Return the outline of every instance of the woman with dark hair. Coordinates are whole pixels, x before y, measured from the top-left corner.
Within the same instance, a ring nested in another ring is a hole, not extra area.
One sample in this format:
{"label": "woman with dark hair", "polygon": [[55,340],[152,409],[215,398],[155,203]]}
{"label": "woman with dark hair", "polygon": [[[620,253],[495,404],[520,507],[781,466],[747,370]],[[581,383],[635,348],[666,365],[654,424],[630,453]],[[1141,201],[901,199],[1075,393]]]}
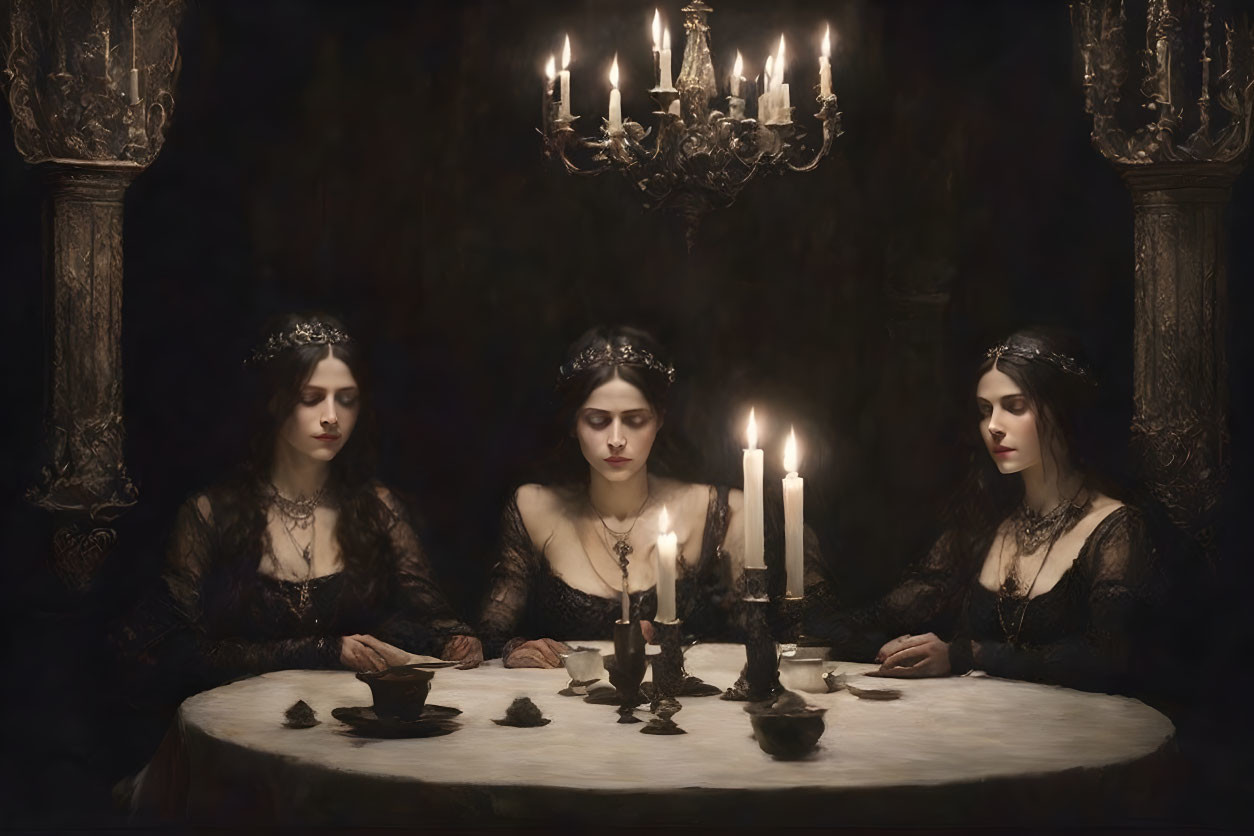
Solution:
{"label": "woman with dark hair", "polygon": [[189,499],[179,511],[171,540],[160,611],[126,633],[140,659],[179,675],[179,692],[202,690],[243,675],[288,668],[347,668],[365,672],[414,660],[417,653],[474,662],[482,658],[478,639],[453,613],[435,582],[428,562],[400,500],[374,478],[373,429],[368,389],[356,346],[336,320],[324,315],[289,315],[276,322],[248,362],[260,385],[252,450],[236,477]]}
{"label": "woman with dark hair", "polygon": [[500,546],[479,625],[489,655],[501,654],[507,667],[557,667],[565,645],[556,639],[608,638],[621,614],[622,567],[625,560],[630,617],[647,621],[657,613],[655,551],[663,506],[679,544],[676,601],[686,631],[701,637],[726,637],[735,560],[741,555],[741,492],[659,476],[651,455],[665,420],[669,390],[676,373],[652,338],[637,328],[592,329],[573,345],[559,372],[558,391],[563,432],[577,442],[583,461],[576,477],[548,485],[526,484],[519,487],[504,512]]}
{"label": "woman with dark hair", "polygon": [[905,582],[872,607],[843,614],[817,607],[808,626],[836,640],[837,650],[866,650],[856,639],[873,627],[915,630],[883,644],[875,657],[883,676],[916,677],[962,673],[975,668],[997,675],[1096,690],[1128,691],[1135,666],[1134,641],[1147,605],[1158,595],[1160,580],[1153,548],[1140,512],[1115,498],[1099,467],[1101,440],[1092,421],[1097,386],[1077,347],[1060,334],[1027,329],[986,352],[974,390],[980,435],[985,451],[967,488],[960,494],[952,526]]}

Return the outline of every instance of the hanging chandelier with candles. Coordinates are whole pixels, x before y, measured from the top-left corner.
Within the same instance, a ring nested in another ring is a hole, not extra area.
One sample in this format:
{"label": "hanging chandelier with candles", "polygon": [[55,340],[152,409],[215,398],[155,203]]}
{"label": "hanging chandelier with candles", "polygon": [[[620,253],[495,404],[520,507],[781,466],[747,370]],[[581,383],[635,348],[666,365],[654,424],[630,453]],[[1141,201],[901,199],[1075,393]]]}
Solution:
{"label": "hanging chandelier with candles", "polygon": [[670,35],[656,10],[652,25],[655,86],[649,91],[655,102],[656,132],[622,115],[617,54],[609,69],[609,107],[597,135],[585,138],[574,129],[579,117],[571,112],[571,47],[568,35],[563,45],[560,70],[555,55],[548,58],[542,114],[545,157],[558,160],[569,174],[593,175],[611,171],[621,172],[640,194],[647,208],[669,207],[678,211],[685,223],[689,250],[701,216],[710,209],[730,205],[748,182],[761,174],[814,170],[841,133],[841,117],[831,85],[830,28],[825,35],[819,62],[816,117],[822,128],[822,140],[816,149],[803,148],[804,133],[794,120],[788,81],[786,43],[781,34],[776,53],[767,59],[763,74],[753,81],[745,80],[743,59],[738,51],[723,94],[719,89],[709,45],[708,3],[695,0],[684,7],[686,40],[679,76],[673,79]]}

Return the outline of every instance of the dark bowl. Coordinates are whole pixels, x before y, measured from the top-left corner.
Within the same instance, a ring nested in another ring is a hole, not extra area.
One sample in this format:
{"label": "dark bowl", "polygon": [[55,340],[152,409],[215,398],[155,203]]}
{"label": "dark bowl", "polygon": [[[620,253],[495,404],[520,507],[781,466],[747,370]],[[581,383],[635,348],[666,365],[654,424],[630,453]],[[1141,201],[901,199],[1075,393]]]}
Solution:
{"label": "dark bowl", "polygon": [[422,716],[434,672],[414,666],[397,666],[376,672],[359,672],[356,677],[367,684],[371,690],[376,714],[383,718],[413,721]]}
{"label": "dark bowl", "polygon": [[778,759],[796,759],[804,757],[815,749],[819,739],[825,731],[824,708],[817,708],[800,712],[781,714],[758,712],[749,713],[756,740],[762,750]]}

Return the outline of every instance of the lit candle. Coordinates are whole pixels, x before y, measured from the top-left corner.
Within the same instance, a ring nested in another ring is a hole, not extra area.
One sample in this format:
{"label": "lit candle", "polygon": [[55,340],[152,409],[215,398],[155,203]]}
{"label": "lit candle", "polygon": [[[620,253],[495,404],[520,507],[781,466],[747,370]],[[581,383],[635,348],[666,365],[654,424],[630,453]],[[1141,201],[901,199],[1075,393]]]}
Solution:
{"label": "lit candle", "polygon": [[657,620],[661,622],[674,622],[676,618],[676,582],[677,536],[671,529],[668,510],[663,506],[659,520],[659,534],[657,540],[657,553],[658,559],[656,592],[657,596]]}
{"label": "lit candle", "polygon": [[730,117],[736,119],[745,119],[745,101],[741,95],[741,87],[743,68],[743,59],[738,50],[730,81],[729,112]]}
{"label": "lit candle", "polygon": [[763,456],[763,451],[757,448],[757,429],[754,410],[751,409],[747,429],[748,448],[744,450],[743,465],[744,489],[743,501],[744,523],[744,564],[746,568],[765,568],[764,551]]}
{"label": "lit candle", "polygon": [[783,479],[786,585],[786,596],[791,597],[801,597],[804,593],[804,558],[803,479],[797,475],[798,459],[795,431],[791,431],[784,452],[784,469],[787,474]]}
{"label": "lit candle", "polygon": [[673,89],[671,59],[672,54],[669,28],[663,32],[662,47],[660,53],[660,78],[659,87],[664,90],[669,90]]}
{"label": "lit candle", "polygon": [[560,73],[560,84],[561,106],[560,119],[571,122],[570,89],[570,73],[568,68],[571,60],[571,48],[568,34],[565,39],[562,55],[562,69]]}
{"label": "lit candle", "polygon": [[553,117],[553,98],[554,84],[556,77],[556,63],[555,58],[551,53],[545,66],[546,85],[543,100],[543,111],[542,115],[546,133],[550,130]]}
{"label": "lit candle", "polygon": [[774,64],[774,57],[768,55],[764,69],[763,81],[758,100],[759,121],[764,124],[769,124],[772,120],[772,109],[771,105],[773,92],[772,85],[772,75]]}
{"label": "lit candle", "polygon": [[609,79],[612,86],[609,103],[609,134],[623,134],[621,110],[621,94],[618,88],[619,73],[616,53],[609,74]]}
{"label": "lit candle", "polygon": [[830,39],[830,25],[825,29],[825,34],[822,43],[822,52],[819,60],[820,76],[820,96],[825,98],[831,96]]}
{"label": "lit candle", "polygon": [[660,86],[660,74],[661,24],[659,11],[655,9],[651,30],[653,44],[652,49],[652,54],[654,65],[654,72],[655,84]]}
{"label": "lit candle", "polygon": [[775,63],[775,72],[774,77],[776,89],[776,96],[773,107],[776,120],[782,123],[789,122],[791,113],[789,85],[784,82],[786,61],[785,60],[785,45],[784,36],[781,35],[777,59]]}

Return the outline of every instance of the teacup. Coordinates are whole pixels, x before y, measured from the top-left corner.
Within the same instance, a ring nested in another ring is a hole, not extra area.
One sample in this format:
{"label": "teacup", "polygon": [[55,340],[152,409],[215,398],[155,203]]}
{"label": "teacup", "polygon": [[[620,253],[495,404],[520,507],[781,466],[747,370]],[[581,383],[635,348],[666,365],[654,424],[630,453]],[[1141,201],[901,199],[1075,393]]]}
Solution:
{"label": "teacup", "polygon": [[587,693],[587,686],[596,681],[607,676],[601,652],[595,648],[577,647],[571,651],[560,655],[570,678],[569,688],[577,694]]}
{"label": "teacup", "polygon": [[356,677],[370,687],[374,703],[373,708],[378,717],[409,721],[418,720],[422,716],[434,673],[416,666],[402,665],[375,672],[359,672]]}
{"label": "teacup", "polygon": [[828,689],[823,677],[829,663],[825,659],[817,657],[801,657],[785,654],[779,659],[779,676],[781,684],[788,690],[815,693],[826,693]]}

